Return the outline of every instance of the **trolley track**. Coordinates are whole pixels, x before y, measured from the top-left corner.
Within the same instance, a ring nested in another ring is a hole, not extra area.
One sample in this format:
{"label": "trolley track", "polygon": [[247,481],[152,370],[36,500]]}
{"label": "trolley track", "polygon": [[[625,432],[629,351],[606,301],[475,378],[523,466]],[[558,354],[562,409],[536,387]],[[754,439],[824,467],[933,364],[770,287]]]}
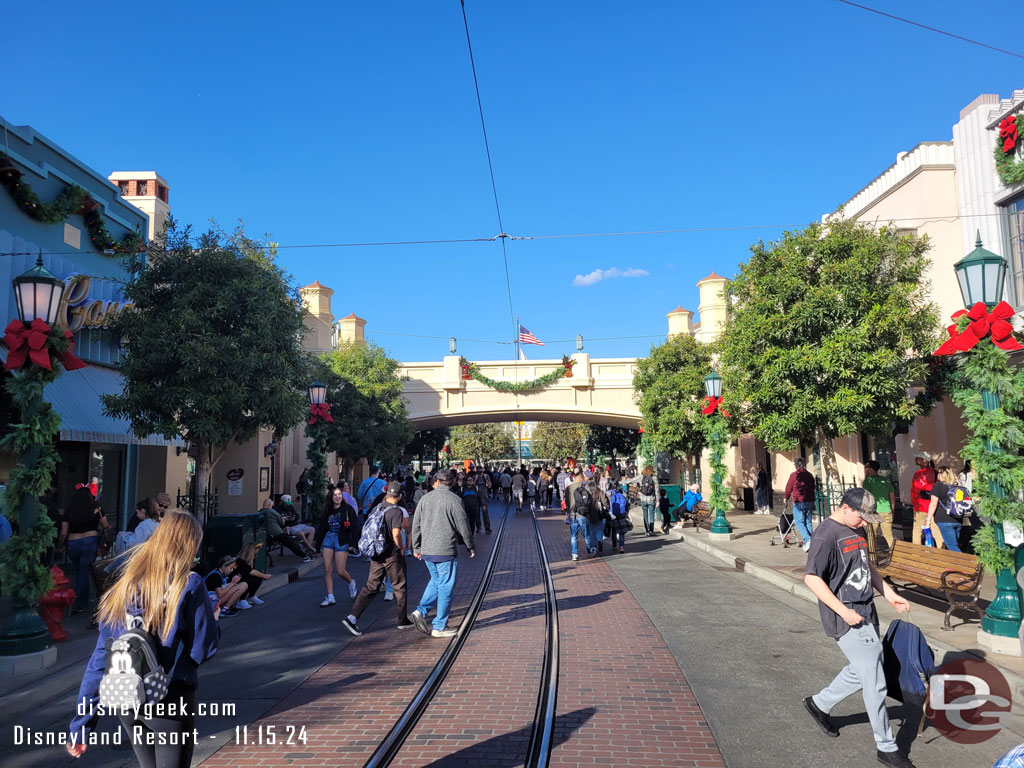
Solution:
{"label": "trolley track", "polygon": [[[399,718],[363,767],[374,768],[391,765],[399,756],[435,700],[463,652],[474,630],[478,625],[478,618],[491,590],[497,566],[508,541],[508,531],[517,519],[511,505],[506,504],[505,512],[493,544],[484,573],[456,635]],[[538,522],[535,514],[530,521],[535,541],[539,572],[531,575],[541,587],[543,603],[543,637],[539,660],[539,680],[532,720],[527,729],[529,737],[521,762],[529,768],[545,768],[550,758],[558,680],[558,615],[553,582]],[[463,725],[487,730],[492,724],[489,718],[483,722],[464,721]],[[499,620],[495,618],[496,609],[492,608],[484,625]],[[507,582],[509,570],[501,570],[501,578]],[[429,738],[431,731],[425,736],[416,736],[417,739]],[[500,610],[503,615],[511,608]]]}

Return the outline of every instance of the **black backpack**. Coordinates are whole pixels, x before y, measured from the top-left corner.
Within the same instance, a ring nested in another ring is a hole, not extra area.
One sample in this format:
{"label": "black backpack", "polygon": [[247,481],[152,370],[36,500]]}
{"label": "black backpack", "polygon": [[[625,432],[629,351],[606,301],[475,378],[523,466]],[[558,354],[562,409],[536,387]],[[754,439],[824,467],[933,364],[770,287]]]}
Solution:
{"label": "black backpack", "polygon": [[654,496],[655,486],[652,476],[644,475],[641,480],[640,487],[640,494],[647,496]]}
{"label": "black backpack", "polygon": [[574,490],[573,502],[574,500],[573,508],[574,514],[588,516],[594,501],[591,494],[583,484]]}
{"label": "black backpack", "polygon": [[100,682],[99,691],[100,705],[108,710],[136,709],[148,703],[158,703],[166,697],[170,680],[168,675],[157,661],[156,648],[153,638],[144,626],[141,617],[128,615],[126,619],[127,630],[117,638],[107,638],[105,670]]}

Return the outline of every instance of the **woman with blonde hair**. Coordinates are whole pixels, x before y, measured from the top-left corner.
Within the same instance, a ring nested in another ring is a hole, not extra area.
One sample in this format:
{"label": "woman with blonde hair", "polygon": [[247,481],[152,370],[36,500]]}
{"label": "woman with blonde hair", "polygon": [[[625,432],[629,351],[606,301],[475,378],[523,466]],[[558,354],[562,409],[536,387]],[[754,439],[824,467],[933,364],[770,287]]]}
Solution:
{"label": "woman with blonde hair", "polygon": [[961,552],[958,542],[959,536],[963,526],[963,518],[954,518],[949,512],[951,488],[955,490],[959,488],[957,476],[949,466],[940,466],[937,471],[937,479],[930,491],[931,497],[928,504],[924,528],[930,528],[934,520],[942,538],[942,542],[949,551]]}
{"label": "woman with blonde hair", "polygon": [[100,683],[106,667],[106,643],[124,633],[129,617],[139,617],[152,638],[157,660],[169,677],[170,685],[164,700],[167,717],[144,717],[145,712],[121,714],[120,721],[132,738],[136,758],[142,766],[190,766],[194,746],[195,712],[198,680],[197,667],[215,655],[219,642],[218,611],[211,604],[202,577],[190,571],[202,541],[202,528],[193,516],[178,510],[169,511],[147,542],[130,550],[114,584],[103,595],[98,609],[99,637],[84,674],[78,695],[75,718],[71,722],[67,751],[76,758],[85,753],[88,733],[96,727]]}

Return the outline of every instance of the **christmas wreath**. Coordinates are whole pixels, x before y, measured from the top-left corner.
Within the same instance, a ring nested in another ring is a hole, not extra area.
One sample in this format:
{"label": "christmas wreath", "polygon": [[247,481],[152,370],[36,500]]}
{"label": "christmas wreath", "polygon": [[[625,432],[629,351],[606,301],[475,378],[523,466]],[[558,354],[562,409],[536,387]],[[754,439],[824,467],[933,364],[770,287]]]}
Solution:
{"label": "christmas wreath", "polygon": [[1024,134],[1024,114],[1004,117],[999,126],[999,134],[994,153],[996,169],[1000,179],[1004,185],[1009,186],[1024,182],[1024,161],[1018,158],[1018,149]]}
{"label": "christmas wreath", "polygon": [[521,393],[544,388],[553,384],[561,378],[572,378],[572,368],[576,362],[567,356],[562,357],[562,368],[551,372],[532,380],[521,382],[514,382],[492,380],[482,375],[477,366],[464,358],[460,358],[460,363],[463,380],[475,380],[497,391],[509,393]]}

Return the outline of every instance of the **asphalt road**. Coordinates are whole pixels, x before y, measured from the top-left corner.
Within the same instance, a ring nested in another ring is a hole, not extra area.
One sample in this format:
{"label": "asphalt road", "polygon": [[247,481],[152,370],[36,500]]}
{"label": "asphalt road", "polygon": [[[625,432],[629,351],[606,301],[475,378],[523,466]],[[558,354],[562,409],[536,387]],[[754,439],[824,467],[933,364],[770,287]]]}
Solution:
{"label": "asphalt road", "polygon": [[[846,662],[836,643],[824,634],[815,605],[727,567],[663,536],[648,539],[632,534],[625,554],[607,557],[616,573],[637,598],[667,642],[705,714],[730,768],[788,767],[793,768],[853,768],[877,766],[874,743],[859,694],[846,699],[833,712],[833,721],[841,730],[840,738],[826,737],[803,708],[802,699],[826,686]],[[983,744],[967,746],[952,743],[930,727],[915,741],[919,715],[890,698],[889,711],[901,748],[911,747],[910,756],[919,768],[988,767],[1011,747],[1024,742],[1024,736],[1005,730]],[[900,721],[906,717],[907,727],[900,729]]]}

